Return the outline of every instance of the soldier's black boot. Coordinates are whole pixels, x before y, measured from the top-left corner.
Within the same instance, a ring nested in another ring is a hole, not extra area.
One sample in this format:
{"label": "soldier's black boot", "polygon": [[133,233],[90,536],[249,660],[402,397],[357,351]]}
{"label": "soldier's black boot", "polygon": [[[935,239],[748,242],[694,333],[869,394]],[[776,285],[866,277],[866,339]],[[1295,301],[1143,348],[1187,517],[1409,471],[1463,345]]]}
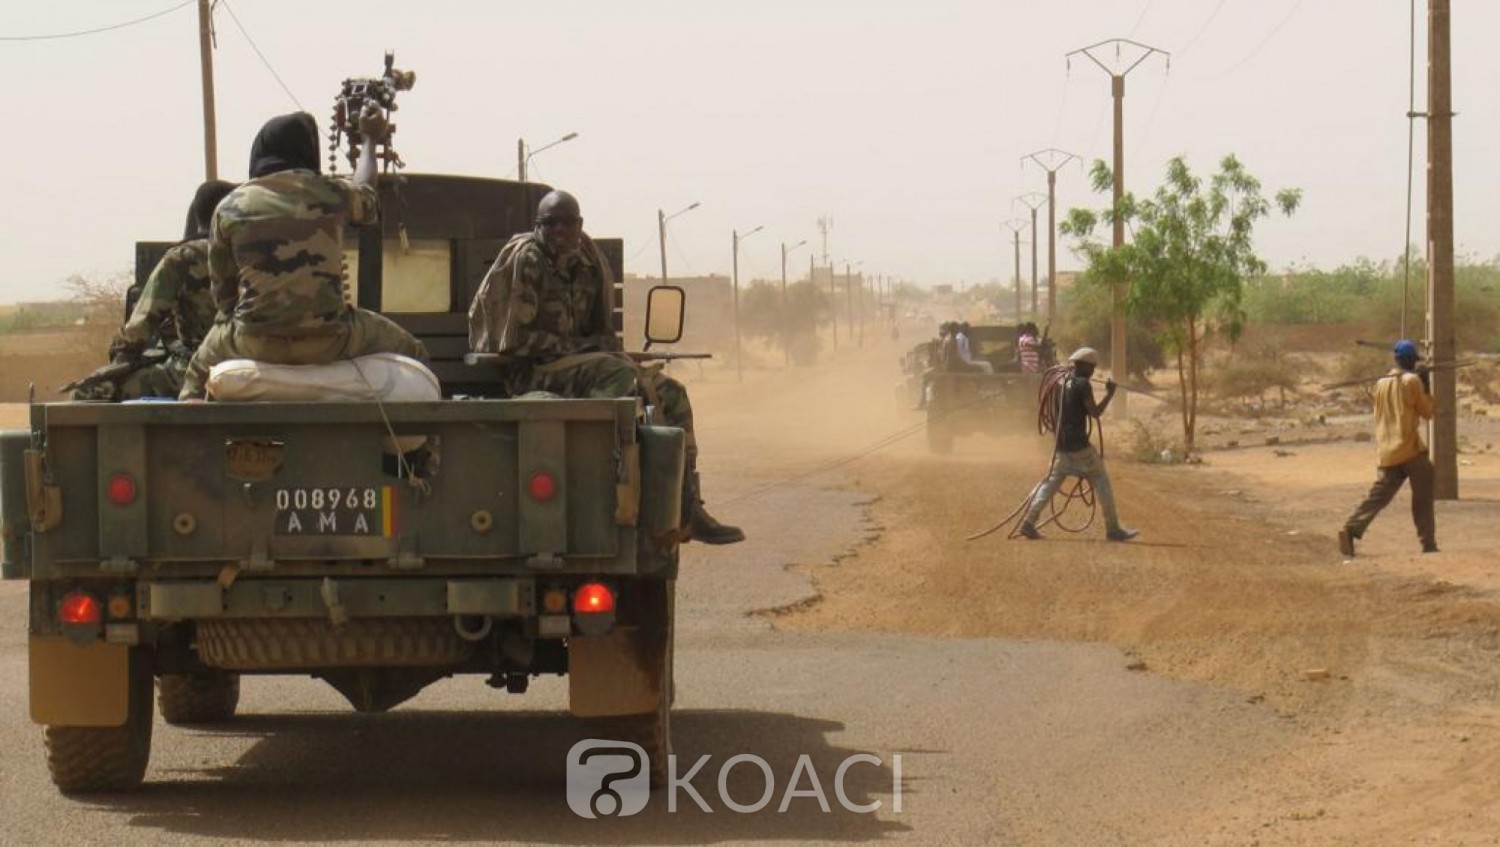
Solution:
{"label": "soldier's black boot", "polygon": [[698,475],[695,469],[688,469],[684,489],[684,502],[685,522],[693,540],[715,545],[723,545],[745,541],[745,535],[739,527],[723,524],[707,512],[701,497],[701,489]]}

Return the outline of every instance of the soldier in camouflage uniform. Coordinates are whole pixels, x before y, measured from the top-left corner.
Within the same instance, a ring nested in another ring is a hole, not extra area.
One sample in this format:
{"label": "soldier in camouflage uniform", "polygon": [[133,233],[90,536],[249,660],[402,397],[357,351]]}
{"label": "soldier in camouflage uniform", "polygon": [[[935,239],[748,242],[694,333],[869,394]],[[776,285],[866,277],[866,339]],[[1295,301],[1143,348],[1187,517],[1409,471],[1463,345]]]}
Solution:
{"label": "soldier in camouflage uniform", "polygon": [[[200,185],[189,208],[183,241],[169,249],[155,267],[138,296],[126,321],[113,340],[109,352],[111,363],[95,373],[127,371],[119,377],[84,380],[86,385],[73,391],[71,399],[119,401],[148,397],[177,398],[189,360],[215,321],[215,308],[209,285],[207,234],[216,204],[235,187],[231,183],[215,180]],[[144,360],[146,350],[160,347],[167,356],[159,362],[149,363]]]}
{"label": "soldier in camouflage uniform", "polygon": [[507,390],[514,395],[537,390],[578,398],[646,397],[668,425],[684,428],[687,440],[687,472],[684,485],[683,524],[691,538],[712,544],[728,544],[744,540],[741,529],[719,523],[704,508],[696,465],[697,451],[692,410],[684,386],[655,367],[641,365],[622,354],[619,340],[612,330],[613,283],[607,262],[583,231],[578,202],[570,194],[554,190],[540,201],[535,231],[513,237],[502,249],[470,307],[470,345],[475,351],[500,353],[505,357],[504,374]]}
{"label": "soldier in camouflage uniform", "polygon": [[343,228],[346,223],[369,224],[379,220],[374,144],[385,132],[385,122],[377,107],[367,104],[359,119],[363,143],[352,183],[321,176],[317,128],[312,116],[302,112],[273,119],[264,126],[252,145],[250,179],[222,201],[214,215],[209,241],[209,261],[214,299],[221,316],[197,350],[189,366],[180,398],[204,398],[210,368],[224,360],[242,358],[277,364],[322,364],[379,352],[393,352],[426,361],[426,351],[418,340],[384,316],[348,305],[343,298]]}

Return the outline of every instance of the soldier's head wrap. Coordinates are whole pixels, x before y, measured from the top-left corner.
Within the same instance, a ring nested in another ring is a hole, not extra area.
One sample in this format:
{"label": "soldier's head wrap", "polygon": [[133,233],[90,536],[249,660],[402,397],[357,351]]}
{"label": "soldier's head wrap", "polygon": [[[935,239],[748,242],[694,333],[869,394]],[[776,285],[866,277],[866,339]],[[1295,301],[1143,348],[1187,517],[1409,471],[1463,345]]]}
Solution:
{"label": "soldier's head wrap", "polygon": [[286,170],[305,169],[320,173],[319,140],[315,119],[305,111],[276,117],[266,122],[253,141],[250,156],[249,176],[256,178]]}
{"label": "soldier's head wrap", "polygon": [[218,203],[236,187],[233,183],[220,180],[209,180],[199,185],[189,208],[183,237],[184,241],[207,238],[214,212]]}

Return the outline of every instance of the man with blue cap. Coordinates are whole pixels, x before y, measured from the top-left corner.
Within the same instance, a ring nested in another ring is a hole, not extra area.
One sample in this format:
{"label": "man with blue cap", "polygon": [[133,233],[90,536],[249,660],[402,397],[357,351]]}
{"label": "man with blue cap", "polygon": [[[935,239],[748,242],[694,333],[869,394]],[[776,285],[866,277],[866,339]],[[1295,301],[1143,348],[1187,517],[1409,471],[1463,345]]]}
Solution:
{"label": "man with blue cap", "polygon": [[1382,509],[1390,503],[1405,481],[1410,480],[1413,519],[1424,553],[1436,553],[1433,481],[1434,472],[1421,431],[1421,421],[1433,419],[1434,408],[1427,369],[1418,370],[1419,353],[1413,341],[1401,340],[1392,347],[1397,367],[1376,382],[1374,394],[1374,411],[1379,459],[1376,480],[1365,499],[1348,519],[1338,535],[1340,553],[1349,558],[1355,554],[1355,544]]}

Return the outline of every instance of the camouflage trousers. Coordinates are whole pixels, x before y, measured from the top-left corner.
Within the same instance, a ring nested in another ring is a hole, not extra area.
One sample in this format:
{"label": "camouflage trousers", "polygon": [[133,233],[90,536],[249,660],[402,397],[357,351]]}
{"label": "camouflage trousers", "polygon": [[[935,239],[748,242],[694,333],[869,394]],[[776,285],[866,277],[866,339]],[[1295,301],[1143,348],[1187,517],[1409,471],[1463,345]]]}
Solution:
{"label": "camouflage trousers", "polygon": [[207,379],[213,366],[223,361],[242,358],[273,364],[324,364],[380,352],[398,353],[425,362],[429,357],[421,342],[394,322],[378,313],[350,307],[327,335],[278,335],[262,331],[250,332],[234,321],[219,322],[212,327],[188,365],[179,399],[200,399],[205,397]]}
{"label": "camouflage trousers", "polygon": [[158,363],[141,367],[117,382],[105,381],[86,388],[75,389],[71,394],[71,399],[77,401],[100,401],[119,402],[149,397],[172,398],[178,397],[188,366],[189,357],[185,355],[174,355]]}
{"label": "camouflage trousers", "polygon": [[643,366],[620,354],[599,352],[575,354],[548,364],[533,366],[529,371],[515,374],[510,390],[518,394],[527,391],[544,391],[571,398],[603,398],[640,397],[655,408],[656,422],[685,429],[690,454],[696,448],[692,410],[685,387],[678,381],[664,374],[660,367]]}

